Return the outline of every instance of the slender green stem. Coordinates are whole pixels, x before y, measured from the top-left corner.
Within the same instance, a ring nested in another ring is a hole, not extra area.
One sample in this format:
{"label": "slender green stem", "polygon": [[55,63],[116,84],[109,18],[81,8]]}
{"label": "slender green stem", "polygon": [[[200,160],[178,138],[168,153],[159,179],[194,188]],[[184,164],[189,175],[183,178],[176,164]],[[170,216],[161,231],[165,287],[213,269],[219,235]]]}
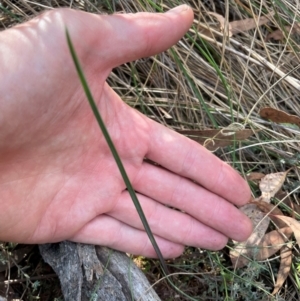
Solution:
{"label": "slender green stem", "polygon": [[68,30],[66,28],[66,35],[69,48],[79,77],[83,88],[92,110],[102,132],[112,153],[126,186],[140,217],[146,232],[158,257],[165,275],[168,275],[168,271],[167,267],[160,250],[153,235],[146,218],[138,199],[123,165],[111,138],[100,114],[96,105],[80,64],[70,37]]}

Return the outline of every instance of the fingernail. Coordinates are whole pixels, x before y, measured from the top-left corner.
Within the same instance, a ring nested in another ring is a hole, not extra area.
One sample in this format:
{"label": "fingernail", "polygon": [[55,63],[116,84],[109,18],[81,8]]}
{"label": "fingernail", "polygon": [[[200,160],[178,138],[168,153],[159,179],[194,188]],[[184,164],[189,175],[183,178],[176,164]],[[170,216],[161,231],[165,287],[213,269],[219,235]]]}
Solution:
{"label": "fingernail", "polygon": [[180,14],[185,11],[187,11],[190,7],[188,5],[184,4],[185,5],[181,5],[174,8],[166,12],[169,13],[176,14]]}

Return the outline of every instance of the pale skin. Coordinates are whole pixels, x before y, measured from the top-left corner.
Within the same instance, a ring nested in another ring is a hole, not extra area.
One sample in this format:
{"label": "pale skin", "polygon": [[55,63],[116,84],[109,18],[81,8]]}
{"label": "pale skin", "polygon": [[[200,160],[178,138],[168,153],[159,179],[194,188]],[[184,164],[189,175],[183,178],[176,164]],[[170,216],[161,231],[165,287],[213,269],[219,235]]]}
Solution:
{"label": "pale skin", "polygon": [[[124,103],[105,81],[112,68],[126,62],[160,53],[175,44],[191,26],[193,18],[192,9],[182,5],[177,12],[164,14],[143,13],[126,15],[98,16],[67,9],[50,11],[26,23],[0,33],[0,200],[0,241],[27,243],[46,243],[66,240],[107,246],[122,251],[152,257],[156,256],[105,140],[94,118],[79,81],[66,43],[65,30],[67,26],[100,112],[118,151],[164,257],[174,257],[180,255],[186,245],[216,250],[225,247],[228,238],[245,241],[252,231],[251,222],[235,207],[245,204],[250,198],[250,191],[247,184],[237,172],[198,144],[149,119]],[[162,167],[152,165],[144,161],[145,156]],[[169,207],[180,209],[175,211]]]}

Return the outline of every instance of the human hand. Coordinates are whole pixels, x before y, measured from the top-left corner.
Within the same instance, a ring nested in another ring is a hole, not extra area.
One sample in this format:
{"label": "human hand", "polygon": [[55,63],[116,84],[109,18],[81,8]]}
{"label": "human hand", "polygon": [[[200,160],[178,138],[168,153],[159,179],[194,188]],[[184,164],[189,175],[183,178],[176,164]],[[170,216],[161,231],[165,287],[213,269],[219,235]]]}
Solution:
{"label": "human hand", "polygon": [[[0,241],[31,243],[57,242],[64,240],[103,245],[119,250],[151,257],[156,255],[144,230],[142,224],[126,189],[119,171],[88,104],[71,58],[65,36],[65,24],[68,29],[99,110],[123,162],[162,253],[166,258],[180,255],[185,245],[220,250],[227,242],[228,237],[238,240],[245,240],[251,233],[251,222],[233,205],[244,205],[250,198],[250,191],[243,179],[230,167],[198,144],[154,122],[125,104],[105,81],[112,68],[123,63],[164,51],[179,40],[192,24],[193,16],[192,9],[182,5],[180,11],[163,14],[142,13],[130,15],[102,16],[64,9],[50,11],[26,23],[0,33],[1,47],[0,51],[1,81],[0,96]],[[144,162],[145,157],[157,162],[161,167]]]}

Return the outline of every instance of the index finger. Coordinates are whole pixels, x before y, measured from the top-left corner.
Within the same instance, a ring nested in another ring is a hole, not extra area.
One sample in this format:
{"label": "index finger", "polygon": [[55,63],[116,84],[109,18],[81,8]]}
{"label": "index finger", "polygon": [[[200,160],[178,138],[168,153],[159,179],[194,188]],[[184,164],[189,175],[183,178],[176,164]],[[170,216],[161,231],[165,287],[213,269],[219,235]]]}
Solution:
{"label": "index finger", "polygon": [[190,179],[196,182],[210,191],[218,195],[239,206],[248,202],[251,195],[250,188],[246,182],[234,169],[211,153],[198,143],[163,126],[151,120],[151,128],[149,150],[146,157],[159,164],[165,168],[177,174]]}

